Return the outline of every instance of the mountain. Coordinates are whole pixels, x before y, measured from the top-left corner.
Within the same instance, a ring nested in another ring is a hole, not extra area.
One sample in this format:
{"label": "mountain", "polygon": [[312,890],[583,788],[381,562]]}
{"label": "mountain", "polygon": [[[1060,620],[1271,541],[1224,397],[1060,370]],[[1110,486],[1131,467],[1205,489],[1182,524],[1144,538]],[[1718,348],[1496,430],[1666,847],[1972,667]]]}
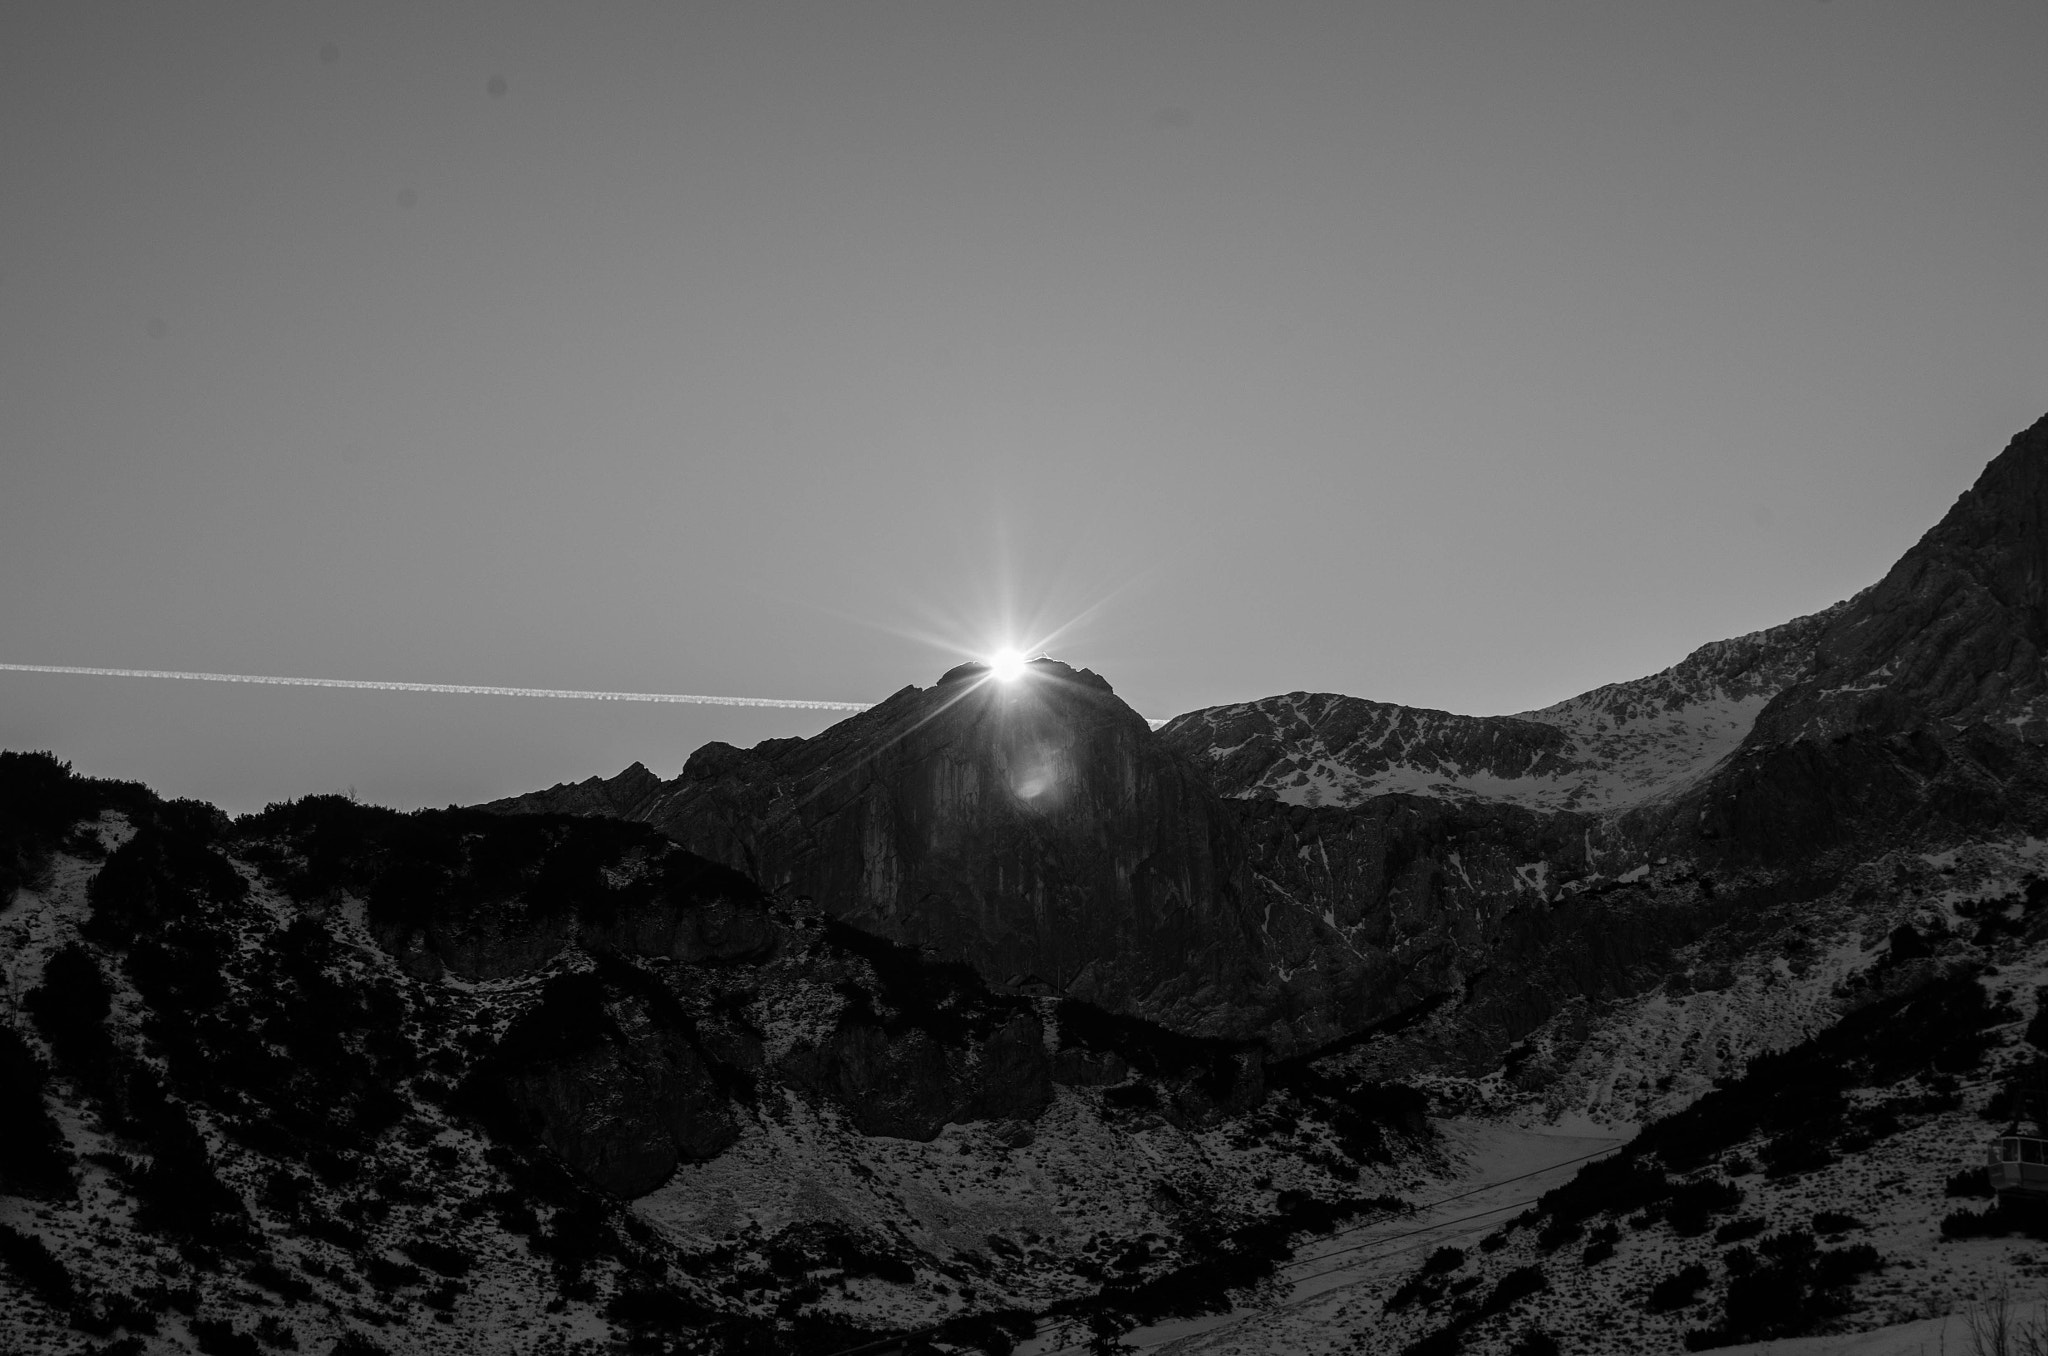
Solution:
{"label": "mountain", "polygon": [[1020,991],[1047,989],[1129,1010],[1196,1034],[1240,1037],[1273,1029],[1275,1044],[1288,1045],[1282,1000],[1271,977],[1243,845],[1201,772],[1159,744],[1147,724],[1096,674],[1041,658],[1017,684],[998,684],[982,664],[957,666],[928,689],[911,688],[809,740],[772,740],[746,751],[715,743],[694,753],[677,779],[655,785],[642,768],[614,779],[493,803],[499,813],[615,806],[683,846],[748,873],[785,898],[813,901],[837,918],[975,966],[993,984]]}
{"label": "mountain", "polygon": [[2044,692],[2048,571],[2048,418],[2020,433],[1946,516],[1875,585],[1831,608],[1751,635],[1706,645],[1661,674],[1596,689],[1543,709],[1505,717],[1466,717],[1329,694],[1296,693],[1184,714],[1162,728],[1161,740],[1205,765],[1220,794],[1297,804],[1350,806],[1386,793],[1609,815],[1697,788],[1740,755],[1874,729],[2003,731],[2030,748],[2048,740],[2036,710]]}
{"label": "mountain", "polygon": [[[1185,714],[1146,741],[1135,715],[1116,702],[1117,746],[1098,746],[1093,702],[1114,700],[1101,679],[1047,662],[1032,682],[1001,690],[970,665],[808,740],[770,741],[749,752],[710,745],[665,784],[643,769],[494,804],[501,811],[609,806],[704,854],[869,928],[974,963],[992,983],[1037,982],[1193,1031],[1257,1037],[1278,1055],[1313,1049],[1397,1020],[1417,1053],[1398,1073],[1481,1071],[1577,1005],[1630,1001],[1663,985],[1684,952],[1740,952],[1863,879],[1873,861],[1910,843],[1930,851],[2043,822],[2048,803],[2039,721],[2048,419],[2019,434],[1945,517],[1875,586],[1822,612],[1700,649],[1670,669],[1513,717],[1470,717],[1303,692]],[[1143,794],[1104,818],[1098,792],[1050,815],[1016,792],[1029,756],[1017,738],[1090,751],[1073,767],[1143,767]],[[1179,931],[1159,928],[1095,843],[1113,840],[1144,861],[1167,862]],[[999,700],[1035,704],[1028,737],[993,718]],[[1762,1026],[1742,1037],[1766,1045],[1786,1033]]]}
{"label": "mountain", "polygon": [[704,747],[667,780],[643,766],[477,808],[405,815],[319,796],[241,818],[74,774],[48,755],[0,754],[0,918],[10,1002],[0,1048],[0,1349],[138,1351],[841,1351],[890,1333],[908,1350],[1117,1349],[1126,1336],[1175,1351],[1609,1352],[1701,1349],[1954,1316],[2028,1275],[2037,1218],[1987,1199],[1983,1147],[2048,1069],[2047,419],[2022,433],[1880,582],[1824,612],[1699,650],[1665,672],[1514,717],[1469,717],[1306,693],[1188,713],[1155,734],[1096,674],[1044,659],[1013,685],[966,664],[811,738]]}

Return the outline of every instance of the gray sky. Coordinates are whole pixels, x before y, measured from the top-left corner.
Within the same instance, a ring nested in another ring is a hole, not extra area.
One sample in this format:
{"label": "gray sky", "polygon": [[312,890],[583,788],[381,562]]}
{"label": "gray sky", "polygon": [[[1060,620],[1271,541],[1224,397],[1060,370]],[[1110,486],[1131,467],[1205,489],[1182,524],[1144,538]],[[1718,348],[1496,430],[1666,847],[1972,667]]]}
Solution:
{"label": "gray sky", "polygon": [[[1306,688],[1482,713],[1525,709],[1670,664],[1695,645],[1818,609],[1875,579],[2048,401],[2048,8],[2038,4],[1061,4],[203,5],[15,5],[0,60],[0,661],[864,700],[937,674],[1005,629],[1096,669],[1147,715]],[[643,761],[667,774],[700,742],[816,731],[830,716],[0,675],[0,741],[238,808],[343,785],[396,805],[469,801]]]}

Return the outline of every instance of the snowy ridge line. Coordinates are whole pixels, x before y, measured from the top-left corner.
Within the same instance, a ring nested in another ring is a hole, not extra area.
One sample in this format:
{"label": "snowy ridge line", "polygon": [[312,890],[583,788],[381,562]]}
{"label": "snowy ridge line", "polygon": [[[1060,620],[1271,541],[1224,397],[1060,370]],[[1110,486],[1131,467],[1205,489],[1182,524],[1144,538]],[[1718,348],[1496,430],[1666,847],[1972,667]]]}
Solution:
{"label": "snowy ridge line", "polygon": [[871,704],[833,701],[708,695],[576,690],[479,685],[466,685],[134,669],[32,665],[0,663],[0,670],[67,675],[175,679],[196,681],[447,694],[529,697],[858,712],[870,709]]}

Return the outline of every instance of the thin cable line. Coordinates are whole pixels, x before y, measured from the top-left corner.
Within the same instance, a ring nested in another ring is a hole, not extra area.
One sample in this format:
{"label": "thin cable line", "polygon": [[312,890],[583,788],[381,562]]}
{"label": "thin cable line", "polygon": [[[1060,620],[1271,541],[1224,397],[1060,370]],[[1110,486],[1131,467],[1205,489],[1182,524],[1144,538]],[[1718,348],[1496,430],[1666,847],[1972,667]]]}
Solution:
{"label": "thin cable line", "polygon": [[[1332,1258],[1429,1233],[1454,1225],[1479,1219],[1540,1200],[1543,1192],[1533,1197],[1521,1199],[1472,1214],[1434,1223],[1400,1233],[1374,1238],[1347,1248],[1330,1251],[1285,1265],[1299,1265],[1324,1262]],[[1462,1195],[1471,1195],[1490,1188],[1616,1152],[1623,1146],[1617,1144],[1590,1154],[1558,1163],[1517,1178],[1507,1178]],[[1346,1268],[1336,1266],[1291,1279],[1296,1285]],[[1434,1204],[1440,1205],[1463,1197],[1452,1196]]]}
{"label": "thin cable line", "polygon": [[[1369,1240],[1351,1247],[1281,1265],[1280,1271],[1289,1266],[1321,1262],[1333,1257],[1380,1247],[1425,1234],[1435,1233],[1453,1226],[1496,1215],[1540,1200],[1542,1193],[1470,1214],[1422,1226],[1416,1229]],[[1446,1197],[1424,1208],[1430,1208],[1486,1190],[1618,1151],[1623,1145],[1617,1145],[1514,1177],[1499,1180],[1457,1195]],[[1289,1286],[1298,1286],[1314,1279],[1348,1269],[1353,1262],[1288,1279]],[[1062,1356],[1082,1349],[1077,1345],[1069,1344],[1050,1351],[1046,1356]],[[1283,1307],[1292,1308],[1315,1297],[1283,1301]],[[1349,1233],[1367,1226],[1355,1226]],[[1389,1255],[1403,1249],[1389,1249]],[[1342,1236],[1332,1233],[1331,1238]]]}
{"label": "thin cable line", "polygon": [[64,675],[177,679],[193,681],[469,695],[529,697],[859,712],[869,709],[871,704],[833,701],[687,694],[579,690],[481,685],[465,685],[156,670],[11,664],[0,663],[0,670]]}
{"label": "thin cable line", "polygon": [[[1443,1197],[1426,1205],[1410,1207],[1411,1214],[1419,1210],[1432,1209],[1505,1185],[1537,1176],[1614,1152],[1629,1141],[1625,1138],[1618,1138],[1607,1147],[1575,1158],[1565,1160],[1522,1174],[1485,1183],[1462,1192]],[[1282,1268],[1321,1261],[1354,1249],[1345,1249],[1282,1264]],[[1325,1236],[1325,1240],[1332,1241],[1372,1227],[1371,1223],[1348,1227]],[[1364,1247],[1393,1238],[1407,1237],[1411,1235],[1401,1234],[1373,1240],[1357,1246]],[[1431,1225],[1414,1232],[1426,1232],[1441,1225]],[[1453,1220],[1442,1223],[1455,1223],[1463,1221]]]}

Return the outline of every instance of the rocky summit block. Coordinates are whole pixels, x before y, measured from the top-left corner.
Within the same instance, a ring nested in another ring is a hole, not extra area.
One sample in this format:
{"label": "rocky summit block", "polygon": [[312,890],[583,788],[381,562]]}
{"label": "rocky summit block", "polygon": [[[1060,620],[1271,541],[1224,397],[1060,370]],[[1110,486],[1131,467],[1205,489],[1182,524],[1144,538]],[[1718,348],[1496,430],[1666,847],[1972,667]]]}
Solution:
{"label": "rocky summit block", "polygon": [[1040,658],[1016,682],[1002,683],[978,663],[955,667],[929,689],[910,688],[809,740],[773,740],[746,751],[715,743],[694,754],[680,776],[634,807],[634,814],[694,852],[745,872],[786,899],[808,898],[823,910],[860,927],[968,962],[997,985],[1041,985],[1198,1032],[1243,1035],[1270,1024],[1275,1011],[1240,833],[1197,769],[1156,741],[1147,723],[1092,672]]}

